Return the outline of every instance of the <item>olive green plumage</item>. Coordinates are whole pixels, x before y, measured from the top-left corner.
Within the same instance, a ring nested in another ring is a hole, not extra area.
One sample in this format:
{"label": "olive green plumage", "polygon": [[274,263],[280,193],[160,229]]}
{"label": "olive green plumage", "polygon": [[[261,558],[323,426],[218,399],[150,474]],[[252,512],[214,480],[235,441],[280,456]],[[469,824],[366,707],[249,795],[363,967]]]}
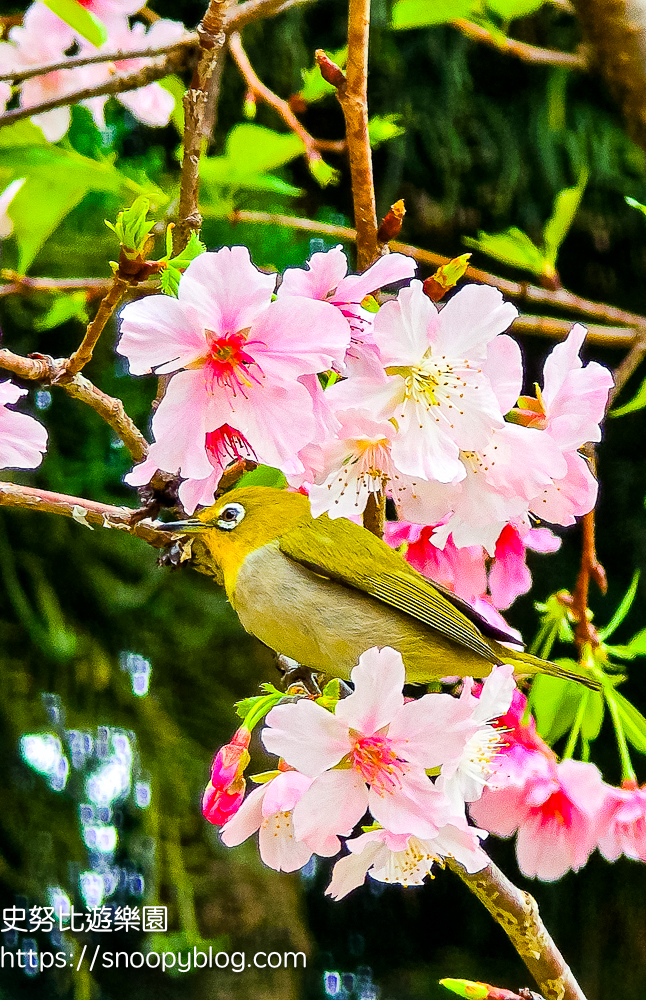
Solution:
{"label": "olive green plumage", "polygon": [[312,518],[306,496],[263,487],[248,487],[232,491],[193,520],[166,527],[191,534],[191,560],[197,570],[213,577],[225,590],[245,629],[275,650],[315,670],[346,679],[361,653],[372,646],[391,646],[401,652],[409,682],[426,682],[445,676],[485,676],[495,664],[511,663],[520,676],[542,672],[596,686],[592,679],[500,644],[484,621],[467,606],[414,570],[398,552],[363,528],[345,519]]}

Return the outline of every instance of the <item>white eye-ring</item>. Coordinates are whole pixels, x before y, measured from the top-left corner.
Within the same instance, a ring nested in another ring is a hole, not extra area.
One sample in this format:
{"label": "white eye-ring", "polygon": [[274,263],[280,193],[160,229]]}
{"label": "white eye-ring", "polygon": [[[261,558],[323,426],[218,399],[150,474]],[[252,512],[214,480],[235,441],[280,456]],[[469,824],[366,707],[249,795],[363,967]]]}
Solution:
{"label": "white eye-ring", "polygon": [[245,515],[245,509],[240,503],[228,503],[221,511],[217,521],[217,526],[222,529],[227,531],[231,531],[241,522]]}

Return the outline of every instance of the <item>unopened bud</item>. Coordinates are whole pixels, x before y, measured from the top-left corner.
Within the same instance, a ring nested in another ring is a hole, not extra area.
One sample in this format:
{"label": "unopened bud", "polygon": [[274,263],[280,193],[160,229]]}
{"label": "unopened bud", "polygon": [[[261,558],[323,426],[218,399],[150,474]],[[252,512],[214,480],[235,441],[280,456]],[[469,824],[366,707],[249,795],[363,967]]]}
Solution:
{"label": "unopened bud", "polygon": [[323,79],[330,84],[338,89],[345,87],[347,81],[345,75],[339,66],[330,59],[322,49],[318,49],[315,53],[315,58],[320,70]]}
{"label": "unopened bud", "polygon": [[300,93],[293,93],[288,99],[288,103],[290,110],[296,114],[303,114],[307,109],[308,105]]}
{"label": "unopened bud", "polygon": [[255,119],[257,107],[255,93],[250,89],[248,89],[245,95],[243,106],[243,114],[246,119],[251,120]]}
{"label": "unopened bud", "polygon": [[400,199],[392,205],[380,224],[377,235],[379,243],[386,243],[398,236],[401,230],[406,211],[405,207],[404,200]]}
{"label": "unopened bud", "polygon": [[453,288],[464,275],[467,269],[471,255],[467,253],[449,261],[438,268],[435,274],[425,280],[423,284],[423,289],[426,295],[434,302],[440,301],[449,290]]}

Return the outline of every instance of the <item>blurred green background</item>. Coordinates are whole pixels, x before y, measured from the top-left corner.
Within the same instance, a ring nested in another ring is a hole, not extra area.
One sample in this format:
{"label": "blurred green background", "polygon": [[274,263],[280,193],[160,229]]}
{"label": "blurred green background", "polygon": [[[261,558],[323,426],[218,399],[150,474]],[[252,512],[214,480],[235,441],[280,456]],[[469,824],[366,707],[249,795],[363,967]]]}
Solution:
{"label": "blurred green background", "polygon": [[[270,652],[243,632],[222,594],[210,581],[191,572],[157,568],[156,553],[135,539],[46,515],[0,511],[0,660],[3,766],[0,770],[0,907],[48,905],[48,890],[59,886],[82,909],[80,873],[109,869],[116,888],[107,902],[135,906],[159,901],[169,908],[169,933],[153,939],[158,951],[214,945],[219,950],[307,951],[307,971],[194,972],[184,975],[95,969],[93,976],[66,970],[33,976],[0,969],[0,997],[131,998],[323,998],[326,970],[343,974],[340,1000],[418,1000],[443,996],[439,977],[467,977],[513,988],[533,985],[502,932],[454,876],[443,872],[419,890],[370,883],[338,904],[323,897],[330,866],[324,862],[301,875],[279,875],[262,867],[253,843],[227,851],[200,815],[200,798],[213,754],[237,726],[232,703],[277,677]],[[590,175],[581,206],[557,262],[565,286],[581,294],[646,313],[646,220],[624,204],[625,194],[646,203],[646,156],[627,137],[611,100],[595,76],[526,65],[476,45],[448,26],[392,32],[387,0],[375,0],[370,79],[371,115],[398,115],[401,132],[374,150],[379,215],[398,197],[406,200],[405,240],[449,255],[463,253],[462,237],[519,226],[537,243],[558,192]],[[515,864],[513,844],[491,841],[489,851],[512,879],[536,894],[544,919],[591,999],[641,1000],[646,991],[646,870],[625,859],[611,866],[595,855],[585,869],[553,885],[524,883]],[[74,108],[72,131],[58,148],[96,160],[113,154],[126,181],[107,190],[89,190],[31,255],[29,274],[48,276],[105,276],[118,248],[103,222],[132,200],[136,185],[163,191],[158,217],[171,210],[178,178],[176,126],[148,130],[112,101],[104,133],[95,128],[86,109]],[[229,176],[221,161],[204,172],[205,241],[209,248],[245,241],[256,263],[281,269],[332,243],[272,227],[227,222],[231,208],[284,212],[350,225],[352,202],[344,159],[325,154],[341,175],[340,185],[321,188],[298,157],[270,169],[276,183]],[[609,423],[600,452],[599,554],[611,580],[607,598],[591,594],[598,621],[607,622],[646,554],[644,415],[642,411]],[[30,385],[29,408],[47,424],[51,443],[41,469],[15,480],[107,502],[136,504],[121,478],[131,466],[124,449],[94,414],[59,391],[37,393]],[[324,0],[245,30],[246,49],[260,77],[284,98],[300,90],[315,48],[340,49],[345,41],[345,4]],[[3,345],[20,353],[69,354],[82,338],[82,298],[66,313],[59,299],[34,295],[0,298]],[[110,760],[110,732],[126,734],[132,751],[131,785],[97,821],[117,826],[120,844],[113,858],[87,847],[86,779]],[[575,583],[579,553],[579,529],[571,529],[556,556],[529,556],[536,585],[507,615],[530,641],[538,622],[532,603]],[[109,326],[86,373],[101,388],[120,397],[140,427],[147,431],[154,380],[130,378],[113,350],[117,329]],[[513,25],[516,38],[570,50],[580,41],[575,18],[548,3]],[[20,738],[36,732],[58,735],[74,766],[62,792],[20,758]],[[226,64],[211,158],[223,157],[227,136],[243,122],[244,86],[230,60]],[[317,137],[340,138],[343,118],[333,96],[306,109],[302,121]],[[592,753],[608,781],[620,781],[612,731],[606,726]],[[0,180],[26,163],[24,146],[0,132]],[[143,949],[142,935],[77,935],[77,945]],[[204,11],[199,3],[156,1],[155,11],[194,26]],[[539,374],[548,343],[524,338],[528,389]],[[644,585],[616,642],[644,627]],[[13,239],[2,245],[2,267],[13,268],[26,260],[26,243]],[[624,690],[643,710],[646,684],[639,659]],[[254,125],[284,132],[275,114],[259,104]],[[520,274],[475,253],[473,263],[509,276]],[[622,359],[617,352],[587,351],[611,367]],[[49,936],[35,934],[39,949],[55,950]],[[639,372],[621,397],[628,399],[640,381]],[[646,765],[637,759],[638,776],[646,781]]]}

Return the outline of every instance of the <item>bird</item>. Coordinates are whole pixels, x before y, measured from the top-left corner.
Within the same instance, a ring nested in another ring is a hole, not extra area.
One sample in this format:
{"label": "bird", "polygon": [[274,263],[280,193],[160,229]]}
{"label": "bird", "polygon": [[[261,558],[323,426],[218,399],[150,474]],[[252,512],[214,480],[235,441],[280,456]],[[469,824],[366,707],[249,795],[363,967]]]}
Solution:
{"label": "bird", "polygon": [[408,684],[427,684],[444,677],[484,677],[499,664],[511,664],[519,677],[542,673],[598,688],[598,681],[572,665],[567,668],[502,644],[505,640],[517,643],[517,639],[485,622],[469,605],[410,566],[401,554],[362,526],[344,518],[313,517],[306,495],[270,487],[240,487],[232,490],[195,517],[183,521],[161,522],[156,525],[172,533],[182,550],[181,559],[222,586],[244,629],[276,652],[313,671],[347,680],[362,653],[375,646],[395,648],[403,658]]}

